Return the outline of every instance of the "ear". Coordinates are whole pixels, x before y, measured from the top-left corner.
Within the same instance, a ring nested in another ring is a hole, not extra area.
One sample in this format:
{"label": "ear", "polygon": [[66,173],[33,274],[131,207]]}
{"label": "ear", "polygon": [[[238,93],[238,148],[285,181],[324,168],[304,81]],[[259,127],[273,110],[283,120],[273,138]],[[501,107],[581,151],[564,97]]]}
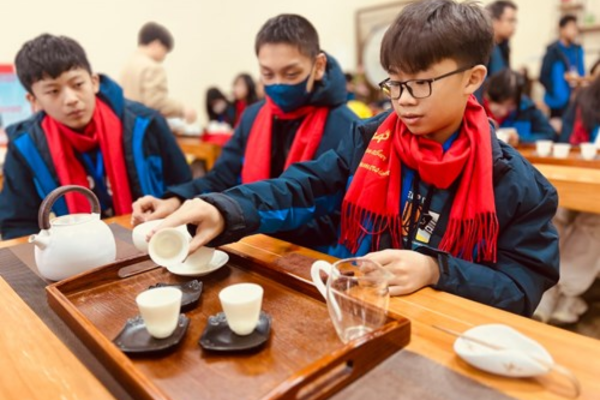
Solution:
{"label": "ear", "polygon": [[321,53],[317,55],[315,65],[315,80],[318,81],[322,80],[325,74],[327,65],[327,58],[325,54]]}
{"label": "ear", "polygon": [[93,87],[94,94],[96,94],[99,92],[100,80],[98,74],[91,74],[92,87]]}
{"label": "ear", "polygon": [[34,95],[28,92],[27,94],[26,92],[26,100],[30,103],[31,107],[31,108],[34,113],[42,109]]}
{"label": "ear", "polygon": [[467,76],[467,81],[464,90],[464,95],[470,95],[479,89],[485,80],[487,73],[487,68],[483,65],[477,65],[473,67]]}

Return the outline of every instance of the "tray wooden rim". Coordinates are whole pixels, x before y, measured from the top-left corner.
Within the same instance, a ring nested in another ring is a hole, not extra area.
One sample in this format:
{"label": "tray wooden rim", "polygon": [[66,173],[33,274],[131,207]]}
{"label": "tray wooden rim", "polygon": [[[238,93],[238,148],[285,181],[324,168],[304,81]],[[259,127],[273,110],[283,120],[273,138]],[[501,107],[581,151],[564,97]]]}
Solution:
{"label": "tray wooden rim", "polygon": [[[154,384],[152,380],[142,373],[125,353],[121,352],[74,304],[70,302],[67,296],[90,287],[80,284],[98,278],[98,286],[109,283],[108,278],[118,279],[121,268],[150,260],[147,255],[136,255],[83,273],[62,281],[57,282],[46,287],[49,305],[85,344],[124,386],[127,390],[138,398],[168,400],[173,399]],[[368,365],[364,370],[351,369],[345,372],[347,376],[342,380],[327,387],[325,392],[315,394],[310,398],[319,399],[329,397],[367,372],[392,354],[406,346],[410,342],[411,323],[407,318],[389,314],[390,321],[380,329],[347,344],[342,344],[333,352],[315,361],[281,382],[262,399],[293,398],[289,395],[298,395],[306,385],[318,380],[320,376],[329,372],[340,366],[345,359],[362,356]],[[246,271],[254,272],[270,280],[276,281],[289,289],[315,298],[325,305],[324,300],[313,284],[302,277],[293,274],[278,266],[251,260],[252,267],[243,267]],[[378,343],[389,341],[397,346],[375,360],[369,360],[369,353],[376,348]],[[248,258],[234,251],[223,249],[230,255],[230,262],[234,262],[237,266],[249,263]],[[127,277],[144,273],[161,267],[155,265],[124,276]]]}

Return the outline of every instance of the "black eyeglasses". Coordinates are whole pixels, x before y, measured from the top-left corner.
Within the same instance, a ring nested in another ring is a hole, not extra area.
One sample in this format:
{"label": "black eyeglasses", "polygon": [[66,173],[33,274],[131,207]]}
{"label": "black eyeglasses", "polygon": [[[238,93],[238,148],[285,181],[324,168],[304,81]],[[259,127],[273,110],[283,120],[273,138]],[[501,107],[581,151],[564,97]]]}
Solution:
{"label": "black eyeglasses", "polygon": [[434,78],[426,79],[413,79],[405,81],[393,81],[389,78],[386,79],[379,84],[379,86],[384,93],[392,100],[398,100],[402,94],[405,86],[411,96],[416,99],[423,99],[432,95],[432,83],[441,79],[469,70],[475,66],[469,66],[467,67],[463,67],[456,70]]}

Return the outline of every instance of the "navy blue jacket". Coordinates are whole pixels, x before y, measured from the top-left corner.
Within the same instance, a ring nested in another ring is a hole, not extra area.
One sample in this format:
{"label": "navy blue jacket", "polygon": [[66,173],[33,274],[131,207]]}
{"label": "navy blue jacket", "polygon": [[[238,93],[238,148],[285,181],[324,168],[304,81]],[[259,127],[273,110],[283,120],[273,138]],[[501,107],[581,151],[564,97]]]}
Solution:
{"label": "navy blue jacket", "polygon": [[564,78],[565,73],[573,69],[581,76],[585,76],[584,57],[583,49],[580,45],[574,44],[569,47],[564,46],[560,41],[556,41],[547,47],[547,50],[543,60],[539,79],[546,91],[544,98],[545,103],[552,109],[561,109],[567,106],[569,102],[571,93],[571,89],[568,83]]}
{"label": "navy blue jacket", "polygon": [[503,70],[503,69],[510,68],[509,57],[510,50],[509,46],[508,41],[504,41],[501,43],[495,44],[492,50],[488,64],[488,70],[487,77],[489,77]]}
{"label": "navy blue jacket", "polygon": [[[191,180],[191,171],[164,118],[156,111],[146,107],[139,103],[124,99],[121,88],[113,81],[101,75],[99,98],[106,102],[119,117],[123,125],[123,143],[129,181],[133,199],[148,194],[161,197],[168,186],[185,182]],[[0,198],[0,231],[4,240],[38,232],[37,213],[43,198],[60,185],[41,124],[46,113],[40,112],[26,120],[8,127],[9,144],[4,166],[4,182]],[[64,198],[56,202],[53,210],[56,215],[69,214]]]}
{"label": "navy blue jacket", "polygon": [[[261,101],[250,106],[245,110],[233,136],[224,147],[220,156],[213,168],[203,177],[175,187],[169,187],[165,197],[177,196],[181,199],[189,199],[202,194],[224,191],[241,183],[241,175],[246,147],[251,130],[258,113],[265,101]],[[345,78],[336,60],[328,55],[326,73],[321,81],[317,81],[309,100],[310,105],[330,107],[321,142],[315,154],[315,159],[329,150],[337,148],[342,142],[350,140],[355,126],[360,120],[346,105]],[[276,233],[276,237],[313,248],[320,248],[335,241],[339,213],[333,213],[311,222],[303,228],[294,227],[293,231]],[[272,167],[270,176],[275,177],[280,175],[294,138],[302,119],[288,121],[273,119],[271,159]]]}
{"label": "navy blue jacket", "polygon": [[505,128],[515,128],[519,135],[520,142],[525,143],[532,143],[538,140],[557,140],[557,134],[550,124],[548,119],[535,105],[529,97],[523,95],[519,107],[520,111],[512,111],[502,122],[500,127]]}
{"label": "navy blue jacket", "polygon": [[[428,246],[417,247],[416,251],[438,258],[440,269],[440,278],[435,288],[522,315],[531,315],[538,304],[544,291],[557,283],[559,276],[558,235],[551,222],[558,205],[557,192],[540,173],[513,148],[499,142],[493,134],[492,141],[494,187],[496,208],[500,229],[498,240],[498,259],[496,263],[479,264],[462,260],[437,249],[448,223],[449,212],[442,213]],[[213,245],[232,242],[250,234],[275,232],[279,230],[296,228],[311,218],[339,209],[343,196],[371,138],[387,114],[384,114],[357,128],[352,140],[345,141],[336,151],[330,150],[317,160],[293,165],[277,179],[235,187],[221,194],[211,194],[200,197],[219,208],[226,221],[226,230],[213,241]],[[450,209],[450,201],[445,208]]]}

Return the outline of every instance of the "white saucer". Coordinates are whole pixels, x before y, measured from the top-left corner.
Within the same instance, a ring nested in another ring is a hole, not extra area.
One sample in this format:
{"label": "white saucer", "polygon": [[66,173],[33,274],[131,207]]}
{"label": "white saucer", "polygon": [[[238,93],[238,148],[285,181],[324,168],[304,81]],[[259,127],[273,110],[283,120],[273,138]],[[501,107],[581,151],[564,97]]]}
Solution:
{"label": "white saucer", "polygon": [[172,266],[168,266],[166,267],[168,271],[174,274],[182,276],[197,277],[206,275],[215,271],[219,269],[226,264],[229,260],[229,255],[224,252],[219,250],[215,250],[211,260],[207,268],[198,270],[192,270],[186,267],[183,263]]}
{"label": "white saucer", "polygon": [[474,341],[459,337],[454,344],[454,350],[462,359],[473,366],[488,372],[509,377],[531,377],[548,373],[554,363],[553,359],[546,349],[537,342],[508,326],[501,324],[487,324],[474,327],[462,334],[465,336],[498,346],[505,349],[498,350],[481,345]]}

